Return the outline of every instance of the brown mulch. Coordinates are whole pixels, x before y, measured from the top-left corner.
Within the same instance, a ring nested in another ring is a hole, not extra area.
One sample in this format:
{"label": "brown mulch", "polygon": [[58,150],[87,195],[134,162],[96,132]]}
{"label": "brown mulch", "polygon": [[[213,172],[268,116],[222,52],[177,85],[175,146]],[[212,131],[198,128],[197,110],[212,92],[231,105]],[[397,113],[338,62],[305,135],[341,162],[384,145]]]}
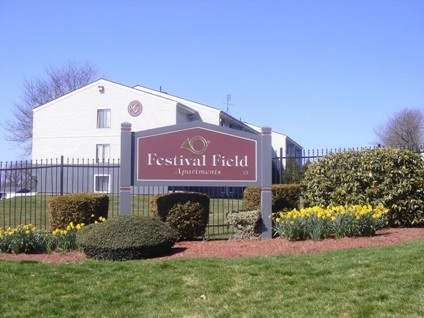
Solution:
{"label": "brown mulch", "polygon": [[[175,244],[170,254],[159,258],[154,259],[159,260],[182,258],[230,258],[284,255],[296,255],[308,253],[315,253],[326,251],[363,247],[380,246],[404,242],[416,239],[424,239],[424,227],[419,228],[390,228],[381,230],[377,232],[376,236],[370,237],[345,238],[339,239],[327,239],[320,241],[307,240],[303,241],[290,241],[279,238],[264,240],[234,241],[234,240],[195,241],[179,242]],[[45,263],[82,262],[87,259],[85,254],[80,252],[70,252],[68,253],[34,254],[0,254],[0,260],[4,260],[33,261]]]}

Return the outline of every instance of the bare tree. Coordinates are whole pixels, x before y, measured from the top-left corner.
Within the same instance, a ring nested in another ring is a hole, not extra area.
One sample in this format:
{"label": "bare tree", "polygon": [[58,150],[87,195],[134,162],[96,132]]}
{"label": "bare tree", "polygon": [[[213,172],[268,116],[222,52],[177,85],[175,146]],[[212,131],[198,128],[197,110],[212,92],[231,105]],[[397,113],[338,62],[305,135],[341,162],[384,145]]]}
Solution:
{"label": "bare tree", "polygon": [[46,78],[37,78],[30,80],[25,79],[22,93],[18,102],[14,104],[12,109],[14,117],[13,119],[5,122],[4,129],[7,131],[6,140],[20,147],[24,152],[24,156],[30,156],[32,149],[33,109],[51,101],[86,85],[95,79],[97,75],[97,68],[88,62],[79,64],[68,60],[67,64],[60,68],[52,68],[46,69]]}
{"label": "bare tree", "polygon": [[380,125],[373,131],[378,138],[378,143],[384,146],[403,148],[410,149],[418,152],[424,143],[424,109],[403,109],[388,120],[388,122],[384,125]]}
{"label": "bare tree", "polygon": [[37,182],[37,177],[33,175],[33,167],[30,161],[9,162],[4,166],[0,166],[1,170],[0,171],[0,188],[6,189],[14,187],[18,190],[22,190],[24,189],[32,191],[36,190]]}

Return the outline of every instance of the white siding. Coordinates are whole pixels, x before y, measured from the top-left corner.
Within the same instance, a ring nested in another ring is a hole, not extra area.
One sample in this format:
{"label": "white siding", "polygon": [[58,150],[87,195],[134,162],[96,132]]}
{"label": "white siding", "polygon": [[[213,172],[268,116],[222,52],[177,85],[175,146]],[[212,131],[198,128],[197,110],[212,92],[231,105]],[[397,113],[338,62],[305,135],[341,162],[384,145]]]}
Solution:
{"label": "white siding", "polygon": [[195,102],[179,97],[156,91],[141,86],[137,86],[133,88],[146,93],[151,94],[160,98],[169,99],[176,102],[176,103],[180,103],[193,109],[197,111],[199,115],[201,121],[209,123],[216,125],[220,125],[220,110],[216,108],[205,105]]}
{"label": "white siding", "polygon": [[[138,131],[188,122],[188,118],[194,111],[196,119],[215,125],[220,125],[221,113],[219,109],[211,107],[178,97],[139,86],[132,88],[101,79],[51,102],[34,109],[33,136],[33,160],[42,160],[59,158],[62,154],[65,158],[75,159],[96,160],[96,144],[110,144],[110,160],[117,160],[120,156],[120,144],[121,122],[128,122],[132,124],[132,131]],[[272,145],[275,150],[274,155],[278,155],[281,146],[285,152],[287,144],[287,136],[274,132],[272,132]],[[97,128],[97,109],[110,109],[110,128]],[[128,104],[135,100],[139,101],[143,107],[142,113],[135,118],[128,113]],[[260,131],[260,127],[249,125],[254,129]],[[231,116],[225,114],[225,120],[230,120]],[[99,87],[105,88],[100,92]]]}
{"label": "white siding", "polygon": [[[162,99],[121,85],[101,80],[38,108],[34,110],[33,153],[33,160],[57,158],[63,155],[67,158],[95,159],[96,155],[96,144],[110,144],[110,159],[120,159],[120,126],[122,122],[127,121],[131,123],[134,131],[142,130],[176,124],[176,103],[170,100]],[[111,128],[97,128],[97,110],[103,108],[111,108]],[[141,102],[143,106],[143,112],[137,117],[131,116],[127,110],[128,105],[133,99]],[[99,92],[98,85],[104,86],[104,93]]]}
{"label": "white siding", "polygon": [[[285,154],[287,143],[287,136],[283,134],[279,133],[275,131],[272,131],[271,136],[272,140],[273,156],[279,156],[280,154],[280,150],[282,147],[283,151],[283,155]],[[259,132],[261,132],[262,128],[253,124],[245,123],[245,124]]]}
{"label": "white siding", "polygon": [[201,121],[216,125],[220,125],[220,111],[214,108],[208,107],[191,102],[187,101],[183,101],[184,105],[188,106],[198,112],[199,118]]}
{"label": "white siding", "polygon": [[287,143],[286,142],[287,137],[284,135],[274,132],[272,132],[272,147],[274,150],[273,156],[280,156],[280,150],[282,147],[283,151],[283,157],[285,152]]}

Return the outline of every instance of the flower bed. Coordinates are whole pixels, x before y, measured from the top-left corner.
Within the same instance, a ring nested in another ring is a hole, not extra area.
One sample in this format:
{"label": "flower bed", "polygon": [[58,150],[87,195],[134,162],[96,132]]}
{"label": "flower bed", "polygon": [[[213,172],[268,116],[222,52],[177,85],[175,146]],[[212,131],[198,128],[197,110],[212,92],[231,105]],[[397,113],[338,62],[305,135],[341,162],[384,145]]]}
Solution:
{"label": "flower bed", "polygon": [[[36,253],[50,253],[54,251],[67,252],[77,250],[76,237],[76,232],[86,225],[83,223],[74,225],[72,221],[65,229],[56,229],[50,232],[46,230],[42,231],[31,224],[21,225],[14,228],[9,227],[4,229],[0,229],[0,253],[16,253],[14,254],[25,253],[29,254]],[[99,222],[105,221],[106,219],[100,216]],[[99,221],[95,221],[96,224]]]}
{"label": "flower bed", "polygon": [[369,205],[353,205],[349,206],[340,206],[324,208],[318,206],[297,210],[297,209],[287,212],[279,212],[274,215],[274,229],[276,234],[290,240],[300,240],[309,239],[318,240],[330,237],[342,238],[342,237],[365,236],[371,236],[375,235],[376,230],[383,228],[387,223],[387,209],[381,206],[373,207]]}
{"label": "flower bed", "polygon": [[[424,239],[424,227],[418,228],[385,228],[377,232],[375,236],[369,237],[357,237],[336,239],[332,238],[316,241],[310,240],[294,241],[290,241],[283,238],[278,238],[263,240],[237,240],[189,241],[177,242],[169,255],[157,258],[155,260],[165,260],[187,258],[223,258],[227,259],[245,257],[265,257],[281,255],[297,255],[363,247],[369,247],[384,246],[406,242],[418,239]],[[33,261],[48,263],[79,262],[84,262],[86,258],[85,254],[81,252],[74,252],[62,253],[31,254],[16,254],[6,253],[0,254],[0,260]]]}
{"label": "flower bed", "polygon": [[[30,223],[26,225],[21,225],[15,228],[7,228],[3,230],[0,229],[0,252],[7,253],[13,253],[17,254],[22,253],[48,253],[54,251],[60,251],[64,252],[76,250],[76,246],[75,239],[77,228],[71,225],[65,230],[56,230],[52,232],[46,230],[44,231],[38,229]],[[78,224],[78,228],[82,227]]]}

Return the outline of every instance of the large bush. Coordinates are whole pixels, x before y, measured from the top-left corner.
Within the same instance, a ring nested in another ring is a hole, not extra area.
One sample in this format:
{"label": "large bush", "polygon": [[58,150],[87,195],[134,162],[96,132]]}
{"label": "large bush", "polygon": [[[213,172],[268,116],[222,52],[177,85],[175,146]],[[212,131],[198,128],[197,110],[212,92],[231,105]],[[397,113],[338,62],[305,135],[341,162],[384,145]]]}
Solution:
{"label": "large bush", "polygon": [[[283,210],[290,210],[299,207],[299,204],[301,189],[300,185],[296,184],[272,184],[272,212],[275,212]],[[261,187],[248,187],[244,190],[243,197],[243,208],[246,210],[256,210],[260,209],[261,197]]]}
{"label": "large bush", "polygon": [[128,215],[126,216],[118,216],[102,223],[94,224],[85,227],[78,231],[76,241],[79,247],[81,247],[86,255],[91,258],[114,260],[122,260],[141,259],[163,255],[164,253],[168,252],[177,240],[178,233],[159,219],[150,217]]}
{"label": "large bush", "polygon": [[179,232],[179,240],[190,240],[204,235],[205,233],[209,218],[210,198],[205,194],[193,192],[184,192],[182,193],[171,193],[154,197],[151,201],[151,211],[157,215],[160,219],[168,224]]}
{"label": "large bush", "polygon": [[349,151],[330,154],[309,165],[302,183],[304,206],[319,206],[324,207],[341,205],[370,204],[374,206],[381,205],[389,209],[388,220],[391,226],[415,225],[424,223],[424,161],[420,155],[407,150],[378,148],[359,151]]}
{"label": "large bush", "polygon": [[109,199],[107,195],[98,193],[76,193],[74,194],[70,194],[54,197],[49,200],[48,207],[48,213],[52,230],[53,229],[64,229],[72,222],[75,224],[80,224],[84,223],[86,225],[94,222],[100,218],[107,218],[108,216]]}

